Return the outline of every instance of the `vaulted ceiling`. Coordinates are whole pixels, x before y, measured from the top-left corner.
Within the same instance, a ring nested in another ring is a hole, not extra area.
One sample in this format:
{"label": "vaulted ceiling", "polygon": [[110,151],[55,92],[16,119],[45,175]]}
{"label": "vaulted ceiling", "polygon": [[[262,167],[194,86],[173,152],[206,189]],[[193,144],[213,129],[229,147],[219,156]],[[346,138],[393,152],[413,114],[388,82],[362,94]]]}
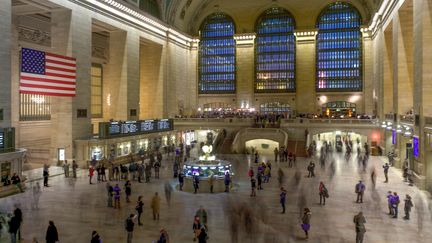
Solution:
{"label": "vaulted ceiling", "polygon": [[[302,29],[313,29],[317,18],[320,13],[325,6],[330,3],[335,2],[334,0],[163,0],[164,8],[164,20],[173,26],[192,35],[197,35],[200,24],[208,15],[216,11],[222,11],[230,15],[236,23],[238,33],[244,33],[253,32],[256,19],[265,10],[273,6],[278,6],[287,9],[296,18],[297,28]],[[359,10],[363,18],[363,22],[366,26],[373,15],[377,10],[382,0],[347,0]]]}

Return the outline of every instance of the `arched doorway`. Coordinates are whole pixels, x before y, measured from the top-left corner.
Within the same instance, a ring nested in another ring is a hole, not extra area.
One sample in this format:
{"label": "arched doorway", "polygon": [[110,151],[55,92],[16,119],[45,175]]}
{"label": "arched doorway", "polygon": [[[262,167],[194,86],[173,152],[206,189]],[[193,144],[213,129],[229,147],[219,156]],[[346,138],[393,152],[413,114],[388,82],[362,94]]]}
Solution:
{"label": "arched doorway", "polygon": [[253,148],[260,154],[270,155],[274,153],[273,152],[275,148],[279,148],[279,142],[267,139],[255,139],[247,141],[245,143],[246,150],[247,148],[250,153],[252,147]]}
{"label": "arched doorway", "polygon": [[334,102],[329,102],[322,105],[322,114],[327,117],[338,118],[343,118],[356,116],[356,104],[354,103],[343,101],[336,101]]}

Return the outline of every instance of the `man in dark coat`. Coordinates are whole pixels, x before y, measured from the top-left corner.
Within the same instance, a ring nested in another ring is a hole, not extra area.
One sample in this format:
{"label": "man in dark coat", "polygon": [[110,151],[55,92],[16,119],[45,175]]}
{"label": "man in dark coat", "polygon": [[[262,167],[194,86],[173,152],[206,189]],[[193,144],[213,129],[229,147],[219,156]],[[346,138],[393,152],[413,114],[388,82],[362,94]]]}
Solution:
{"label": "man in dark coat", "polygon": [[362,212],[358,212],[360,213],[355,216],[354,215],[353,223],[354,221],[356,232],[356,243],[363,243],[363,241],[364,235],[366,231],[364,223],[365,224],[366,222],[365,217],[364,217]]}
{"label": "man in dark coat", "polygon": [[53,221],[49,221],[49,225],[47,229],[46,236],[46,243],[55,243],[59,241],[57,229],[56,228]]}
{"label": "man in dark coat", "polygon": [[12,243],[16,243],[17,241],[17,236],[18,230],[20,227],[21,222],[20,221],[17,216],[14,215],[8,223],[9,225],[9,232],[11,237],[11,241]]}

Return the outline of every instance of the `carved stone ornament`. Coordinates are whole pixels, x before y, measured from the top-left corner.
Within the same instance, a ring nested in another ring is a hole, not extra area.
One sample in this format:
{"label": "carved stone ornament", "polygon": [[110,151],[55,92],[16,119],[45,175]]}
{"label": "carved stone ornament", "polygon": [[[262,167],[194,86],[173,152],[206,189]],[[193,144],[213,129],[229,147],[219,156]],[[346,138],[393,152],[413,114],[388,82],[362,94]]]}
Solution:
{"label": "carved stone ornament", "polygon": [[23,26],[18,26],[18,37],[20,41],[35,43],[40,45],[49,46],[51,45],[51,33],[49,32],[42,31],[38,29],[30,28]]}

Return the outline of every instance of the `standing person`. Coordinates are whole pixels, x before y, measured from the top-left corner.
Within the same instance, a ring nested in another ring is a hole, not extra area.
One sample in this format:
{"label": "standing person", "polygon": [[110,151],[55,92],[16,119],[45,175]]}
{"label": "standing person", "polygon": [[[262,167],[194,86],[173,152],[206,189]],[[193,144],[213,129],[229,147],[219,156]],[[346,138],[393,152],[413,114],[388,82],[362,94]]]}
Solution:
{"label": "standing person", "polygon": [[263,190],[262,185],[262,174],[261,173],[257,173],[257,178],[258,186],[258,190]]}
{"label": "standing person", "polygon": [[180,172],[179,176],[178,177],[179,183],[179,187],[180,191],[182,191],[184,183],[184,176],[183,172]]}
{"label": "standing person", "polygon": [[101,179],[102,181],[106,181],[107,180],[106,177],[106,168],[104,163],[103,163],[100,170],[101,170]]}
{"label": "standing person", "polygon": [[72,165],[73,178],[77,178],[77,170],[78,166],[75,160],[73,160]]}
{"label": "standing person", "polygon": [[197,211],[195,215],[195,217],[199,219],[199,221],[202,225],[203,226],[206,228],[207,228],[207,213],[205,209],[204,210],[203,206],[200,206],[200,207]]}
{"label": "standing person", "polygon": [[161,164],[159,160],[156,162],[155,161],[154,167],[155,175],[155,179],[159,179],[159,175]]}
{"label": "standing person", "polygon": [[92,234],[91,243],[100,243],[102,242],[100,237],[98,233],[96,232],[98,231],[93,231]]}
{"label": "standing person", "polygon": [[153,214],[153,219],[155,220],[159,220],[160,208],[160,198],[157,191],[155,194],[152,199],[151,202],[151,206]]}
{"label": "standing person", "polygon": [[17,237],[19,242],[21,239],[22,241],[21,226],[23,222],[23,216],[22,212],[20,208],[16,207],[13,213],[14,213],[14,217],[15,216],[18,223],[18,229],[17,233],[18,237]]}
{"label": "standing person", "polygon": [[308,233],[310,229],[310,225],[311,213],[309,209],[310,208],[304,208],[302,219],[302,223],[301,226],[303,230],[305,233],[305,238],[308,239]]}
{"label": "standing person", "polygon": [[196,195],[198,188],[199,190],[199,184],[200,180],[199,179],[199,175],[195,175],[194,174],[193,179],[194,192]]}
{"label": "standing person", "polygon": [[208,183],[209,181],[210,193],[213,193],[214,185],[215,178],[214,174],[210,174],[212,175],[209,177]]}
{"label": "standing person", "polygon": [[229,172],[227,172],[226,171],[224,180],[225,188],[225,192],[229,192],[229,188],[230,186],[231,180]]}
{"label": "standing person", "polygon": [[280,203],[282,207],[282,212],[280,213],[285,214],[285,207],[286,199],[287,191],[283,188],[285,187],[281,187],[280,190],[281,191],[279,197],[280,195]]}
{"label": "standing person", "polygon": [[400,202],[400,199],[397,193],[398,192],[393,192],[392,203],[393,212],[394,212],[393,218],[397,218],[398,216],[398,206]]}
{"label": "standing person", "polygon": [[55,226],[53,221],[49,221],[49,225],[47,229],[46,236],[46,243],[57,243],[59,240],[58,234],[56,226]]}
{"label": "standing person", "polygon": [[356,203],[363,203],[363,195],[366,188],[364,184],[363,184],[361,180],[360,179],[359,183],[356,184],[355,189],[355,193],[357,194],[357,198]]}
{"label": "standing person", "polygon": [[49,186],[48,184],[49,170],[49,166],[46,164],[44,164],[43,171],[44,187],[48,187]]}
{"label": "standing person", "polygon": [[359,212],[356,216],[355,214],[353,221],[355,225],[356,233],[356,243],[363,243],[363,240],[366,229],[364,224],[366,223],[365,217],[364,217],[362,212]]}
{"label": "standing person", "polygon": [[196,240],[198,237],[200,233],[201,228],[201,224],[199,218],[200,217],[194,217],[193,227],[193,231],[194,235],[193,241],[197,241]]}
{"label": "standing person", "polygon": [[39,200],[41,192],[41,190],[39,182],[38,183],[37,181],[35,186],[33,186],[33,195],[32,193],[33,199],[33,203],[32,205],[34,209],[39,209],[38,204],[39,206]]}
{"label": "standing person", "polygon": [[256,197],[256,182],[255,178],[252,177],[251,180],[251,195],[249,196],[253,197]]}
{"label": "standing person", "polygon": [[113,188],[108,181],[106,185],[107,195],[107,206],[109,207],[113,207],[113,192],[114,192]]}
{"label": "standing person", "polygon": [[277,162],[278,160],[278,158],[279,152],[277,147],[275,147],[274,152],[274,161]]}
{"label": "standing person", "polygon": [[129,214],[131,215],[126,219],[125,224],[125,228],[127,232],[127,243],[132,243],[133,236],[134,224],[135,226],[134,219],[137,217],[133,214]]}
{"label": "standing person", "polygon": [[137,206],[136,204],[135,208],[138,214],[138,224],[139,226],[144,225],[141,222],[141,216],[143,212],[143,208],[144,204],[142,201],[142,196],[139,196],[137,202]]}
{"label": "standing person", "polygon": [[200,230],[200,232],[198,236],[198,243],[206,243],[208,238],[208,235],[205,227],[203,225]]}
{"label": "standing person", "polygon": [[129,203],[130,203],[131,189],[131,182],[128,180],[127,180],[124,187],[125,188],[126,202]]}
{"label": "standing person", "polygon": [[92,184],[92,179],[94,175],[94,170],[95,170],[93,166],[90,166],[89,169],[89,184]]}
{"label": "standing person", "polygon": [[259,156],[258,151],[255,151],[255,157],[254,162],[257,163],[258,163],[259,159]]}
{"label": "standing person", "polygon": [[387,196],[386,195],[387,199],[389,212],[388,214],[390,215],[394,215],[392,203],[393,202],[393,198],[392,191],[388,191]]}
{"label": "standing person", "polygon": [[383,164],[383,168],[385,177],[385,182],[383,183],[388,183],[388,178],[389,164],[387,163],[386,162],[384,166]]}
{"label": "standing person", "polygon": [[409,220],[410,218],[410,213],[413,206],[414,206],[412,202],[411,197],[407,194],[405,199],[404,200],[405,204],[404,205],[405,216],[404,217],[405,220]]}
{"label": "standing person", "polygon": [[329,194],[328,195],[328,191],[326,187],[322,181],[321,180],[319,187],[320,204],[325,205],[326,198],[328,198]]}
{"label": "standing person", "polygon": [[120,209],[120,202],[121,190],[118,184],[117,183],[113,189],[114,199],[114,208],[116,208]]}
{"label": "standing person", "polygon": [[307,168],[308,172],[308,177],[315,177],[314,171],[315,165],[313,161],[311,161]]}
{"label": "standing person", "polygon": [[269,181],[270,176],[271,172],[270,167],[267,165],[264,170],[264,183],[268,183]]}
{"label": "standing person", "polygon": [[167,232],[163,227],[160,231],[159,240],[158,239],[157,243],[169,243],[169,237]]}
{"label": "standing person", "polygon": [[293,155],[291,151],[288,156],[288,163],[289,161],[288,167],[291,168],[292,168],[293,164]]}
{"label": "standing person", "polygon": [[65,177],[68,178],[69,176],[69,165],[67,160],[65,160],[63,165],[64,173]]}

